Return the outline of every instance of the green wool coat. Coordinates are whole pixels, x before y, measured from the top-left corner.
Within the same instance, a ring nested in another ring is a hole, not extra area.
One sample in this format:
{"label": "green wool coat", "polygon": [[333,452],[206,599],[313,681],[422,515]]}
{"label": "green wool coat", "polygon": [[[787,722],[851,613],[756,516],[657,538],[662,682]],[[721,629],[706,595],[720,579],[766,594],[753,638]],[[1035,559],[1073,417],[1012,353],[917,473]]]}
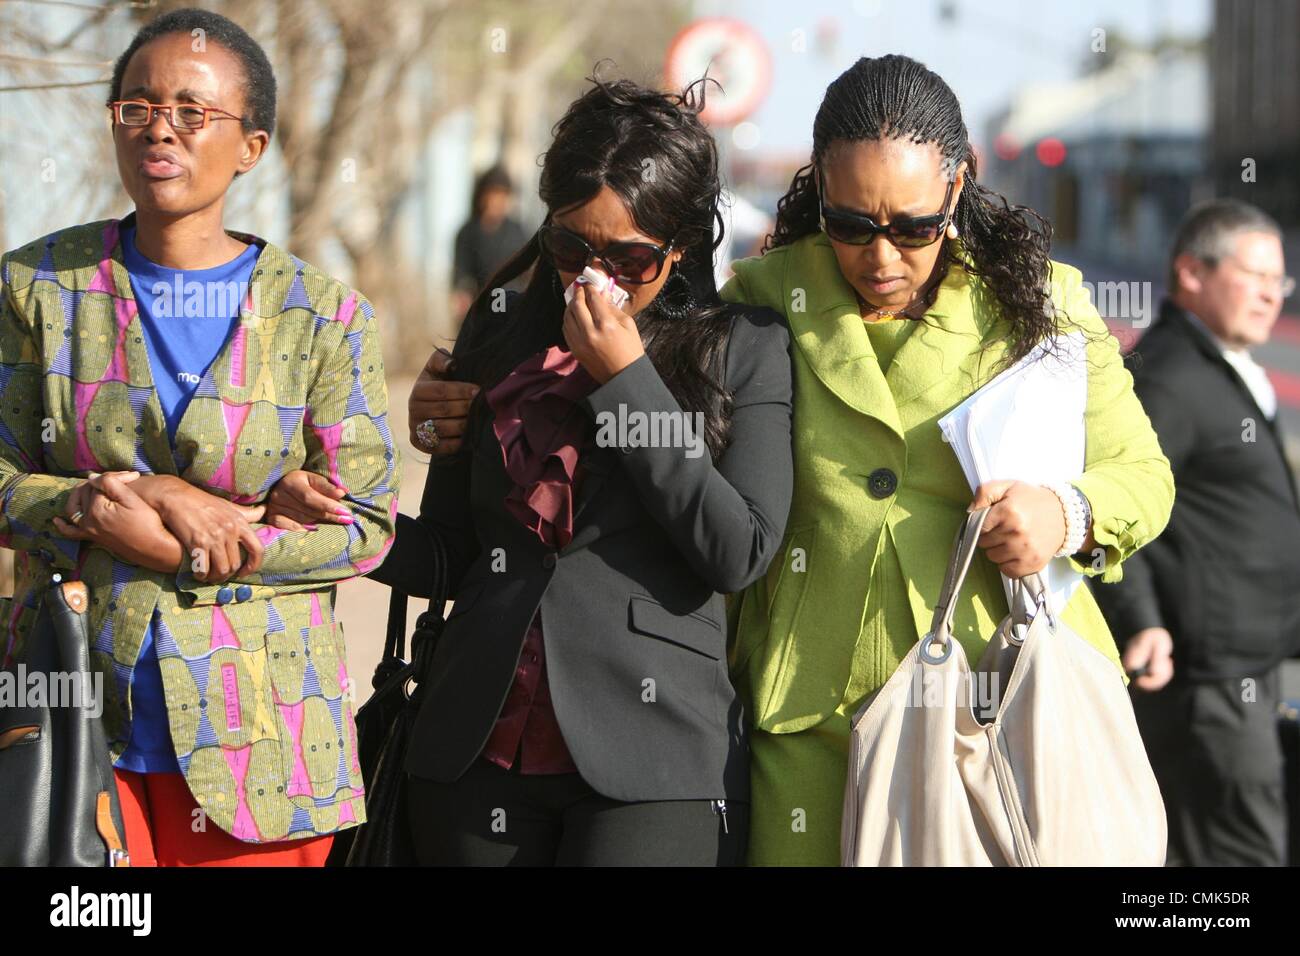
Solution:
{"label": "green wool coat", "polygon": [[[855,292],[842,275],[829,241],[820,233],[738,264],[722,298],[773,308],[785,315],[791,328],[794,393],[794,496],[783,546],[766,575],[731,601],[731,671],[754,725],[752,862],[836,863],[850,716],[867,696],[885,682],[928,627],[957,530],[974,495],[936,422],[1001,370],[1008,327],[988,289],[961,266],[961,245],[929,311],[882,372],[859,313]],[[1078,269],[1053,262],[1051,289],[1061,331],[1083,330],[1088,339],[1085,471],[1072,481],[1091,504],[1098,550],[1089,564],[1071,563],[1085,574],[1119,581],[1123,560],[1162,531],[1169,517],[1174,495],[1173,476],[1113,338],[1091,303]],[[978,553],[955,612],[955,634],[973,661],[1008,609],[997,567]],[[1067,624],[1118,665],[1117,648],[1088,587],[1080,587],[1061,615]],[[868,475],[885,468],[897,477],[897,490],[880,499],[868,493]]]}

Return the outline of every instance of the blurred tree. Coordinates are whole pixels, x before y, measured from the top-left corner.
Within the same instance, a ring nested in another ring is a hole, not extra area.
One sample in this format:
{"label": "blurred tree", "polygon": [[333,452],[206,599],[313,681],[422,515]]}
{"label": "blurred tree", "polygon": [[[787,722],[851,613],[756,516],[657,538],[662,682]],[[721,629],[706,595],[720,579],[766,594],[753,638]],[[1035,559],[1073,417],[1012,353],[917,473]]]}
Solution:
{"label": "blurred tree", "polygon": [[[519,185],[525,218],[536,218],[537,157],[547,144],[550,127],[600,59],[615,61],[608,73],[657,83],[668,39],[689,19],[690,0],[673,0],[649,14],[634,0],[552,0],[543,7],[524,0],[211,0],[202,4],[236,20],[265,45],[280,83],[279,122],[274,145],[283,160],[284,183],[260,179],[252,187],[265,197],[283,198],[288,215],[287,246],[304,259],[338,269],[380,307],[394,369],[422,360],[438,302],[446,301],[422,275],[428,249],[413,249],[403,216],[432,178],[427,166],[438,125],[455,112],[470,114],[474,132],[463,153],[465,193],[475,173],[498,161],[505,165]],[[55,31],[33,19],[30,30],[14,4],[0,3],[1,58],[21,54],[33,63],[0,60],[7,77],[19,76],[23,85],[52,85],[51,110],[72,115],[67,97],[75,98],[77,115],[89,115],[102,103],[111,63],[77,50],[116,49],[125,30],[194,0],[70,7]],[[85,176],[77,206],[100,216],[122,202],[108,137],[99,137],[94,174]],[[61,61],[82,61],[80,73],[69,73]]]}
{"label": "blurred tree", "polygon": [[1140,42],[1114,26],[1104,27],[1105,51],[1095,51],[1092,47],[1080,57],[1080,74],[1085,75],[1102,72],[1134,53],[1147,53],[1157,55],[1181,53],[1207,53],[1209,48],[1209,36],[1180,36],[1169,34],[1161,34],[1151,41]]}
{"label": "blurred tree", "polygon": [[[467,185],[477,171],[500,160],[527,194],[536,182],[536,157],[545,147],[547,131],[599,57],[632,66],[642,80],[655,81],[668,40],[687,18],[685,2],[649,17],[632,0],[551,0],[541,17],[535,4],[513,0],[365,0],[220,0],[211,4],[265,42],[280,84],[277,139],[287,170],[290,226],[287,246],[307,261],[322,261],[322,251],[337,245],[352,266],[350,280],[369,295],[385,315],[400,317],[397,328],[384,330],[394,361],[422,363],[431,325],[419,261],[406,246],[399,222],[428,157],[427,146],[439,123],[456,110],[473,110],[477,149],[466,149],[464,176]],[[185,5],[189,0],[165,0],[140,18]],[[599,44],[583,50],[599,27]],[[635,24],[635,29],[609,29],[609,25]]]}

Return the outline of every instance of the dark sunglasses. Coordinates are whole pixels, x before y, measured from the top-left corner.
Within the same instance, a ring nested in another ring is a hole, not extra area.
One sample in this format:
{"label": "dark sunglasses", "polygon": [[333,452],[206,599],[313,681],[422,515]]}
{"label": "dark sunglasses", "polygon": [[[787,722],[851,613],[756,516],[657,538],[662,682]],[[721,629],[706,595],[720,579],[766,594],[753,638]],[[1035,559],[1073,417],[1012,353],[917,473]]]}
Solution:
{"label": "dark sunglasses", "polygon": [[623,285],[638,285],[653,282],[662,272],[666,259],[673,249],[673,241],[662,247],[648,242],[616,242],[599,251],[595,250],[579,235],[554,225],[543,225],[538,234],[542,250],[554,266],[561,272],[581,273],[592,260],[598,261],[607,274]]}
{"label": "dark sunglasses", "polygon": [[885,225],[879,225],[868,216],[827,208],[819,191],[820,226],[830,239],[852,245],[870,245],[877,235],[885,235],[895,246],[907,248],[921,248],[932,244],[941,238],[949,222],[949,205],[955,185],[955,180],[949,180],[941,211],[931,215],[898,218]]}

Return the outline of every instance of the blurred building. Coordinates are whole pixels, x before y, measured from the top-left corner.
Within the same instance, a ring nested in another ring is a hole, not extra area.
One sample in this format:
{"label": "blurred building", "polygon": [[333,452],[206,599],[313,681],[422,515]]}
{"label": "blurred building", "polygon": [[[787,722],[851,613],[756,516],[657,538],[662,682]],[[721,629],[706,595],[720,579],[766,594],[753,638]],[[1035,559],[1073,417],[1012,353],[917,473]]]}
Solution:
{"label": "blurred building", "polygon": [[1288,234],[1288,263],[1300,263],[1300,5],[1293,0],[1216,0],[1211,61],[1212,106],[1211,169],[1216,193],[1255,203],[1279,220]]}
{"label": "blurred building", "polygon": [[988,141],[992,146],[987,179],[1016,203],[1027,204],[1052,221],[1055,243],[1092,262],[1117,262],[1136,270],[1155,273],[1163,270],[1168,240],[1188,204],[1213,193],[1205,141],[1210,123],[1208,69],[1203,52],[1185,48],[1158,53],[1130,49],[1114,54],[1112,63],[1067,83],[1026,87],[989,126]]}

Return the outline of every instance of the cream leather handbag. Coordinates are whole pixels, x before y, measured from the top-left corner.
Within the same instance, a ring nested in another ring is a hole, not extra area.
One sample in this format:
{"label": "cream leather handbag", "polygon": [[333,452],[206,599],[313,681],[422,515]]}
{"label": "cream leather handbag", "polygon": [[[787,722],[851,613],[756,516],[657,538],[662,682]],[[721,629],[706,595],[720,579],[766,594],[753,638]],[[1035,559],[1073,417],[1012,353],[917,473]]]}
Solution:
{"label": "cream leather handbag", "polygon": [[1058,620],[1037,574],[1015,583],[1011,612],[998,627],[974,671],[952,632],[954,609],[988,510],[972,512],[958,535],[930,631],[854,717],[842,827],[842,863],[848,866],[891,865],[1093,865],[1160,866],[1166,857],[1166,820],[1162,799],[1139,734],[1128,694],[1117,666]]}

